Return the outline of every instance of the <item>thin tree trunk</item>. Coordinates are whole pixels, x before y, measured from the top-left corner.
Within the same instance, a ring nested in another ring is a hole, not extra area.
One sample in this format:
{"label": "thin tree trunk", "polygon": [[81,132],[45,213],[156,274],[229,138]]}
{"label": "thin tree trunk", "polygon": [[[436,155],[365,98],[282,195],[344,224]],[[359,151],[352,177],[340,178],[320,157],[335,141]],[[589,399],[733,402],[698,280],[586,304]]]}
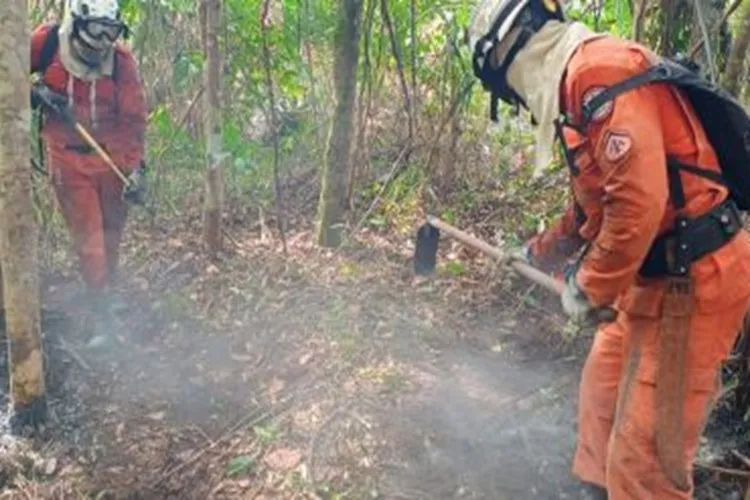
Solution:
{"label": "thin tree trunk", "polygon": [[221,87],[220,54],[217,35],[220,27],[221,0],[204,0],[205,26],[205,48],[206,63],[204,75],[205,81],[205,101],[204,128],[206,144],[206,194],[204,212],[204,237],[211,257],[215,258],[222,247],[221,213],[223,201],[223,171],[222,167],[223,157],[222,149],[221,106],[220,91]]}
{"label": "thin tree trunk", "polygon": [[641,42],[643,35],[643,25],[648,4],[648,0],[634,0],[634,6],[632,38],[637,42]]}
{"label": "thin tree trunk", "polygon": [[661,26],[660,53],[669,56],[673,55],[673,39],[677,26],[676,0],[661,0]]}
{"label": "thin tree trunk", "polygon": [[286,219],[283,206],[283,196],[279,172],[279,158],[280,154],[279,135],[279,121],[277,116],[276,101],[274,91],[270,51],[268,45],[268,39],[267,32],[272,21],[270,16],[271,0],[265,0],[261,22],[263,61],[266,78],[266,83],[269,100],[269,112],[268,116],[271,126],[274,150],[273,170],[275,191],[276,218],[284,255],[287,255],[286,232]]}
{"label": "thin tree trunk", "polygon": [[717,82],[718,76],[717,65],[720,61],[720,34],[712,29],[722,17],[725,2],[716,2],[712,0],[691,0],[692,12],[691,40],[689,45],[693,46],[702,39],[701,48],[695,56],[695,62],[699,64],[704,75],[708,75],[713,82]]}
{"label": "thin tree trunk", "polygon": [[318,211],[318,227],[317,236],[318,244],[328,247],[338,247],[342,239],[342,228],[347,205],[346,195],[348,175],[351,167],[351,145],[354,127],[354,108],[357,86],[357,71],[359,55],[360,28],[362,13],[362,0],[339,0],[340,13],[335,38],[334,78],[337,102],[326,154],[326,163],[322,178],[321,189]]}
{"label": "thin tree trunk", "polygon": [[45,388],[43,358],[40,337],[40,291],[37,255],[37,228],[34,217],[29,170],[29,135],[30,123],[29,96],[30,90],[28,77],[30,36],[28,22],[27,0],[6,0],[0,20],[0,123],[0,263],[2,274],[6,330],[9,349],[10,379],[10,393],[13,412],[12,427],[15,431],[28,424],[35,426],[46,419]]}
{"label": "thin tree trunk", "polygon": [[412,103],[411,110],[415,129],[417,128],[416,119],[418,111],[417,80],[417,46],[418,44],[416,32],[416,0],[410,0],[410,27],[411,49],[411,93]]}
{"label": "thin tree trunk", "polygon": [[388,0],[381,0],[381,12],[385,24],[388,30],[394,57],[396,59],[397,69],[402,89],[404,96],[405,110],[407,114],[408,124],[408,148],[405,162],[409,163],[410,150],[413,146],[414,133],[413,112],[409,89],[404,72],[404,67],[395,32],[387,4]]}
{"label": "thin tree trunk", "polygon": [[750,6],[745,5],[740,8],[740,19],[736,37],[730,53],[723,78],[723,85],[725,89],[733,95],[738,96],[742,88],[746,56],[747,52],[750,47]]}
{"label": "thin tree trunk", "polygon": [[358,128],[354,158],[355,164],[350,168],[347,190],[347,199],[353,209],[353,194],[362,171],[367,161],[367,155],[365,151],[365,143],[372,102],[372,82],[371,45],[374,14],[377,2],[376,0],[368,0],[362,35],[364,37],[363,44],[363,77],[357,100],[358,114],[357,124]]}

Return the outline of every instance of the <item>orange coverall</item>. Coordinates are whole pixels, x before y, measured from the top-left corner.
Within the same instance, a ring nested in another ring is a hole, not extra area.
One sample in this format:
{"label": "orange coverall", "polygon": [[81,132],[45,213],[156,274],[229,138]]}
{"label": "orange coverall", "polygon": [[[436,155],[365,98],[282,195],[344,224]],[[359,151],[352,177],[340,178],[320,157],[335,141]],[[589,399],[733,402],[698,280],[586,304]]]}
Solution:
{"label": "orange coverall", "polygon": [[[73,128],[52,113],[48,113],[42,132],[49,166],[60,207],[72,236],[75,250],[79,258],[84,281],[91,290],[98,290],[108,285],[116,272],[119,256],[119,247],[127,215],[127,204],[122,198],[123,183],[95,152],[83,153],[72,149],[86,144]],[[75,79],[65,68],[56,53],[42,80],[51,90],[67,97],[74,116],[109,154],[117,166],[127,175],[139,166],[144,154],[144,134],[146,126],[146,107],[145,98],[136,62],[131,52],[124,45],[117,43],[115,69],[112,77],[104,76],[92,82]],[[31,39],[31,71],[35,72],[38,66],[42,47],[51,25],[41,25],[34,30]]]}
{"label": "orange coverall", "polygon": [[[568,147],[574,151],[578,173],[570,178],[575,202],[556,224],[530,241],[532,255],[547,268],[583,240],[592,243],[577,273],[578,283],[594,306],[614,305],[618,312],[617,321],[599,327],[583,370],[579,394],[578,443],[572,470],[579,479],[607,488],[609,500],[661,500],[693,498],[692,465],[705,422],[720,387],[720,365],[732,349],[750,300],[750,239],[744,230],[719,250],[692,263],[694,305],[687,348],[684,395],[675,395],[683,401],[684,463],[689,479],[689,491],[678,490],[667,478],[656,455],[656,388],[661,315],[665,296],[666,278],[643,279],[637,272],[654,239],[674,226],[675,211],[670,202],[665,158],[668,153],[686,164],[718,170],[716,156],[697,118],[678,90],[665,84],[645,86],[621,94],[581,132],[566,126],[564,135]],[[589,92],[612,85],[647,69],[655,59],[651,52],[634,43],[607,37],[586,42],[571,56],[561,88],[561,106],[579,122],[581,107]],[[727,198],[727,189],[698,176],[681,173],[686,200],[685,215],[692,217],[704,214]]]}

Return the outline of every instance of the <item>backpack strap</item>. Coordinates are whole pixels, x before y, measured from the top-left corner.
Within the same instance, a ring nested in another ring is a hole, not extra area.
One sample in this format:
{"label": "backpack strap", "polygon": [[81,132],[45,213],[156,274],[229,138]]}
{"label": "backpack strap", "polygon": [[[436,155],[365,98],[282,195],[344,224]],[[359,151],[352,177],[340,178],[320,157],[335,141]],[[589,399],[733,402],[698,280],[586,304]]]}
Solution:
{"label": "backpack strap", "polygon": [[667,81],[671,77],[669,68],[662,64],[658,64],[641,73],[628,78],[609,87],[595,96],[587,103],[582,106],[581,121],[580,127],[584,128],[589,124],[594,113],[603,105],[621,94],[645,85]]}
{"label": "backpack strap", "polygon": [[[675,76],[672,69],[663,63],[659,63],[640,74],[628,78],[609,87],[594,97],[587,103],[582,106],[580,127],[584,128],[589,124],[594,113],[603,105],[621,94],[645,85],[668,82]],[[678,211],[684,208],[686,202],[680,175],[680,171],[689,173],[725,186],[726,182],[720,173],[681,163],[672,157],[667,157],[667,169],[670,194],[673,204]]]}
{"label": "backpack strap", "polygon": [[[37,66],[34,72],[39,75],[40,80],[43,79],[46,72],[54,59],[59,47],[59,24],[52,25],[46,35],[40,51]],[[36,127],[37,139],[37,152],[40,164],[44,166],[45,160],[45,154],[42,136],[42,130],[44,122],[44,110],[42,109],[37,119]]]}
{"label": "backpack strap", "polygon": [[46,71],[52,62],[57,52],[59,45],[59,25],[56,24],[52,26],[46,35],[39,55],[39,59],[36,71],[39,74],[43,77]]}

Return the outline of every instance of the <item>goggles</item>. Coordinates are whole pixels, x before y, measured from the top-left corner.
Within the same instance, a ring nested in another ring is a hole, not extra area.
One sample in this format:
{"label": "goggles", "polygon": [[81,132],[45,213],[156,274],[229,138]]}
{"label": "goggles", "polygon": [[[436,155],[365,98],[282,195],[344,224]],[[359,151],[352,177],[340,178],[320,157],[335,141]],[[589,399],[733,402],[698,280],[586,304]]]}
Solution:
{"label": "goggles", "polygon": [[124,23],[103,18],[87,19],[79,19],[75,21],[77,29],[92,39],[98,41],[106,40],[110,42],[115,42],[119,37],[125,33],[126,27]]}

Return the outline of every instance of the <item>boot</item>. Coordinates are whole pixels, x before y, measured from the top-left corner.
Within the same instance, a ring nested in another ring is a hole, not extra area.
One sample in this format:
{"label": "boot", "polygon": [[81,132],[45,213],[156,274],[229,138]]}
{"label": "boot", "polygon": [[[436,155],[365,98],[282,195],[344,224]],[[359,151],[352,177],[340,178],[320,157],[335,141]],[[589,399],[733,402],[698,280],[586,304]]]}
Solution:
{"label": "boot", "polygon": [[110,294],[102,290],[91,292],[88,299],[88,329],[89,339],[86,347],[95,348],[111,344],[117,340],[115,335],[116,325],[116,317],[112,311],[112,307]]}

